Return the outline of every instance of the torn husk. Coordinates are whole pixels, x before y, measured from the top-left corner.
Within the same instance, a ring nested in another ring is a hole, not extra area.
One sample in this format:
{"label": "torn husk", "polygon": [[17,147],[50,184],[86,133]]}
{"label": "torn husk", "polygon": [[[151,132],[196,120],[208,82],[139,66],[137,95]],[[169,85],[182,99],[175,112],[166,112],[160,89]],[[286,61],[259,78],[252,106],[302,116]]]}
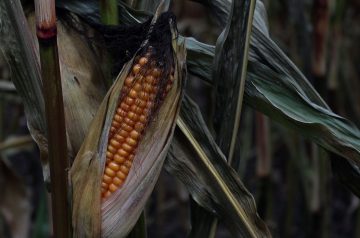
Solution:
{"label": "torn husk", "polygon": [[[165,46],[172,50],[170,55],[161,55],[159,60],[167,65],[173,61],[172,70],[164,68],[168,72],[167,77],[171,76],[169,72],[173,71],[174,80],[171,89],[159,102],[159,106],[153,112],[151,119],[145,128],[137,147],[130,171],[121,187],[114,192],[106,199],[101,200],[101,186],[106,160],[106,155],[111,124],[117,107],[123,96],[123,83],[130,73],[137,59],[151,49],[162,51],[158,45],[152,45],[151,36],[155,34],[159,36],[164,33],[157,30],[155,21],[160,18],[154,17],[152,25],[149,29],[149,36],[134,57],[125,65],[111,88],[104,99],[92,123],[88,134],[75,160],[70,172],[73,196],[73,221],[74,237],[123,237],[127,235],[135,224],[143,209],[147,200],[151,193],[159,175],[171,141],[181,100],[185,74],[185,44],[177,45],[176,31],[172,17],[165,18],[172,33],[171,40]],[[163,95],[161,90],[157,93]]]}

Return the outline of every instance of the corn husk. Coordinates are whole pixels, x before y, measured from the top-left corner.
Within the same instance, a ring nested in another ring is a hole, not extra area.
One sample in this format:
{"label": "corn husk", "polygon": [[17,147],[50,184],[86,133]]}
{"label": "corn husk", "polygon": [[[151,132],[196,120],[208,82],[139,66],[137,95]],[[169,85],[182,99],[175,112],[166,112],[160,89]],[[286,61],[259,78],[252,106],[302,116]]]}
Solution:
{"label": "corn husk", "polygon": [[[69,157],[74,159],[85,137],[88,127],[96,112],[105,93],[104,76],[98,63],[95,59],[94,54],[89,46],[85,41],[75,30],[68,27],[61,21],[57,23],[59,59],[62,81],[64,106],[68,144]],[[28,23],[31,30],[35,45],[36,52],[38,52],[38,43],[36,39],[35,20],[35,15],[31,13],[28,17]]]}
{"label": "corn husk", "polygon": [[[172,88],[163,102],[153,120],[148,126],[140,143],[128,176],[122,188],[117,190],[114,194],[102,203],[100,193],[102,177],[106,160],[105,155],[111,123],[118,101],[123,83],[131,69],[134,58],[125,64],[121,72],[105,97],[92,123],[88,134],[75,160],[70,172],[73,195],[73,221],[74,237],[123,237],[127,235],[135,224],[143,209],[147,200],[153,189],[158,177],[171,142],[182,96],[183,82],[185,75],[185,49],[184,44],[178,45],[175,35],[174,30],[172,43],[175,66],[174,83]],[[157,21],[155,16],[153,21]]]}

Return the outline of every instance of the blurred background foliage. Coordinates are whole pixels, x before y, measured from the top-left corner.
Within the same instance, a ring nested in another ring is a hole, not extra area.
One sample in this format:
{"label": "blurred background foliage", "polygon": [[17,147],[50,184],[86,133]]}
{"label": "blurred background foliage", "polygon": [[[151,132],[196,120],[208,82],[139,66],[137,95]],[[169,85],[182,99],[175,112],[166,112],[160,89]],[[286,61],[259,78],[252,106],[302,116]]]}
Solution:
{"label": "blurred background foliage", "polygon": [[[360,237],[360,213],[359,200],[334,179],[330,169],[331,165],[327,157],[332,157],[336,162],[336,155],[328,153],[295,133],[272,121],[244,105],[241,121],[239,151],[242,159],[236,168],[246,186],[255,197],[259,214],[267,223],[274,237]],[[350,1],[334,0],[266,0],[265,4],[268,12],[270,34],[272,38],[306,76],[329,105],[334,112],[353,121],[356,125],[360,127],[360,68],[356,65],[360,60],[360,23],[360,3],[355,0]],[[48,194],[44,186],[37,148],[29,136],[21,102],[12,83],[8,66],[0,53],[0,186],[2,193],[0,200],[0,237],[50,237],[51,232]],[[182,184],[163,170],[159,180],[146,209],[148,237],[186,237],[190,230],[190,211],[189,194]],[[202,5],[188,0],[174,1],[172,9],[177,17],[179,30],[183,36],[192,36],[205,43],[215,44],[221,30],[213,18]],[[204,118],[210,118],[212,97],[209,92],[210,86],[192,76],[188,81],[187,90],[189,94],[199,105]],[[231,237],[221,222],[215,237]]]}

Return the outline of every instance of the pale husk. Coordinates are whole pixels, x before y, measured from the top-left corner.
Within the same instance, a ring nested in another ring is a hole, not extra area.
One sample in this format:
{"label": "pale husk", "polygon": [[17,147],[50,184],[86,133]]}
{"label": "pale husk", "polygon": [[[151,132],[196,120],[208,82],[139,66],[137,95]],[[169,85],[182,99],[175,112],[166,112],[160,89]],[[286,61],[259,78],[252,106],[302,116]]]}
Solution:
{"label": "pale husk", "polygon": [[127,235],[135,224],[143,209],[147,200],[151,193],[159,175],[171,141],[182,97],[183,81],[185,75],[185,49],[184,44],[178,45],[174,35],[173,44],[175,68],[175,81],[170,91],[153,120],[146,129],[144,136],[140,142],[131,170],[122,188],[117,191],[105,202],[101,203],[100,194],[101,180],[105,164],[105,154],[108,141],[108,135],[111,123],[123,83],[133,64],[133,59],[126,64],[103,101],[90,127],[89,133],[86,138],[75,160],[70,172],[73,195],[73,219],[74,237],[123,237]]}
{"label": "pale husk", "polygon": [[[86,135],[89,126],[94,116],[105,93],[104,78],[102,71],[98,63],[95,59],[94,53],[81,35],[73,29],[64,25],[62,21],[58,21],[57,26],[58,34],[57,38],[59,54],[59,60],[61,73],[66,126],[68,138],[69,156],[74,158],[80,147]],[[35,18],[34,14],[30,14],[27,19],[35,44],[36,52],[38,52],[38,42],[36,38],[35,22]]]}
{"label": "pale husk", "polygon": [[[74,158],[79,150],[88,130],[90,124],[95,115],[105,93],[104,78],[101,67],[96,60],[95,54],[87,43],[84,35],[83,37],[75,30],[64,25],[62,21],[57,22],[59,61],[61,73],[66,127],[68,146],[68,152],[70,160]],[[47,155],[48,145],[45,133],[46,125],[41,125],[41,128],[35,129],[32,123],[28,123],[31,134],[37,143],[41,151],[44,180],[50,183]],[[38,48],[38,42],[36,37],[35,20],[35,15],[32,13],[27,16],[28,25],[31,32],[37,59],[39,61]]]}

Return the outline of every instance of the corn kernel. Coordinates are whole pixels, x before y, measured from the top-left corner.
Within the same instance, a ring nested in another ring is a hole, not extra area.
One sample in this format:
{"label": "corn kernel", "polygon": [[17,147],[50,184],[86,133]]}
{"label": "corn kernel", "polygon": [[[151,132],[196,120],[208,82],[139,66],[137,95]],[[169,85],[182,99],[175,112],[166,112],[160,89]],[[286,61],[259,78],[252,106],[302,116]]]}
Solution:
{"label": "corn kernel", "polygon": [[[129,75],[125,79],[123,87],[120,93],[120,102],[113,117],[109,135],[108,145],[106,153],[106,164],[102,180],[101,195],[104,199],[109,196],[123,185],[129,173],[134,160],[138,145],[141,139],[146,126],[150,123],[151,115],[156,109],[155,105],[159,91],[159,78],[162,73],[156,62],[150,59],[152,46],[149,49],[145,56],[136,56],[134,64]],[[169,79],[162,96],[158,98],[163,99],[171,88],[172,83],[174,82],[173,69],[172,70]]]}
{"label": "corn kernel", "polygon": [[134,77],[130,76],[128,76],[125,80],[125,85],[129,87],[131,87],[131,85],[132,85],[134,81]]}
{"label": "corn kernel", "polygon": [[133,67],[132,71],[135,75],[138,74],[141,68],[142,67],[138,64],[137,64]]}
{"label": "corn kernel", "polygon": [[143,66],[144,65],[148,62],[148,59],[145,57],[141,57],[139,61],[139,64]]}
{"label": "corn kernel", "polygon": [[122,149],[123,149],[128,152],[132,152],[133,151],[133,147],[126,143],[125,143],[123,144],[122,145]]}
{"label": "corn kernel", "polygon": [[103,181],[108,184],[112,181],[112,178],[109,176],[105,174],[103,176]]}
{"label": "corn kernel", "polygon": [[111,177],[114,177],[115,175],[115,171],[114,171],[110,168],[106,168],[105,170],[105,174]]}
{"label": "corn kernel", "polygon": [[118,186],[122,185],[123,182],[125,182],[121,179],[117,177],[114,177],[112,181],[113,183],[114,184]]}
{"label": "corn kernel", "polygon": [[126,173],[125,175],[122,171],[118,171],[116,174],[117,178],[124,180],[126,179]]}
{"label": "corn kernel", "polygon": [[121,165],[123,166],[120,166],[120,171],[121,171],[125,174],[127,175],[129,172],[129,167],[128,169],[125,165]]}
{"label": "corn kernel", "polygon": [[122,148],[119,149],[117,154],[121,156],[124,156],[125,157],[129,155],[129,153]]}
{"label": "corn kernel", "polygon": [[120,164],[124,163],[126,159],[124,158],[126,157],[119,154],[115,154],[114,157],[114,161]]}
{"label": "corn kernel", "polygon": [[120,166],[116,163],[115,162],[111,162],[106,166],[111,169],[115,172],[119,170]]}
{"label": "corn kernel", "polygon": [[110,145],[111,145],[115,148],[119,148],[121,145],[119,142],[114,139],[111,139],[110,141]]}
{"label": "corn kernel", "polygon": [[112,183],[111,185],[110,183],[109,190],[109,191],[114,192],[117,190],[118,186],[116,186],[116,185]]}

